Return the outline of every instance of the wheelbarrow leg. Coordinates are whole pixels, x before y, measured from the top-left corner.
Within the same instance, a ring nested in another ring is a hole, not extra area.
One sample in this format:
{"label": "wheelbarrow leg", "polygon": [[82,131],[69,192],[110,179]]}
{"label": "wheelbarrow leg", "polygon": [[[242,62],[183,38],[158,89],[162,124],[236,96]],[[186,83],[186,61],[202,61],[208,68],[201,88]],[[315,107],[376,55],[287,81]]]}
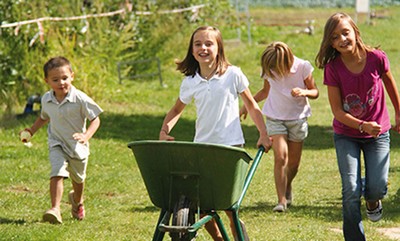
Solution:
{"label": "wheelbarrow leg", "polygon": [[159,241],[163,240],[165,234],[166,233],[159,230],[159,226],[165,215],[167,211],[163,209],[162,209],[160,213],[159,217],[152,240],[155,241]]}
{"label": "wheelbarrow leg", "polygon": [[[245,241],[245,239],[243,231],[238,214],[238,210],[236,209],[234,210],[232,210],[233,221],[234,223],[237,235],[237,241]],[[235,240],[236,241],[236,237]]]}

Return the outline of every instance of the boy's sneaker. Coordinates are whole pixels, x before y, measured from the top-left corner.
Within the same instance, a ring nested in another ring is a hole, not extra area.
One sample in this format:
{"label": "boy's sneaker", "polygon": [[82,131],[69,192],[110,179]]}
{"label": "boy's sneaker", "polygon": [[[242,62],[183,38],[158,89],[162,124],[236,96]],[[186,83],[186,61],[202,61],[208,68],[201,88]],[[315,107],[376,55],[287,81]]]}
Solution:
{"label": "boy's sneaker", "polygon": [[382,205],[381,200],[378,201],[378,205],[374,210],[370,210],[369,211],[368,206],[366,211],[368,219],[374,222],[375,222],[379,221],[382,217],[383,209]]}
{"label": "boy's sneaker", "polygon": [[71,213],[74,218],[78,220],[83,220],[85,217],[85,211],[83,203],[76,203],[73,196],[74,196],[74,191],[71,191],[69,194],[69,202],[70,202],[72,207],[71,209]]}
{"label": "boy's sneaker", "polygon": [[43,216],[43,221],[46,222],[53,224],[62,224],[62,218],[60,212],[61,211],[55,208],[53,208],[46,211]]}
{"label": "boy's sneaker", "polygon": [[279,203],[273,208],[273,212],[285,212],[286,210],[286,205],[282,204],[283,203]]}

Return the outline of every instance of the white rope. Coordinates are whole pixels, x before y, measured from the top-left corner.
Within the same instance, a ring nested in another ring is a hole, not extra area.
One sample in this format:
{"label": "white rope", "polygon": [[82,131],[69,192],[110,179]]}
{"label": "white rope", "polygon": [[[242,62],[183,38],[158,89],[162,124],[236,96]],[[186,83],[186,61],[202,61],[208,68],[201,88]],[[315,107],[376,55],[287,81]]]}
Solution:
{"label": "white rope", "polygon": [[[125,8],[116,11],[104,13],[96,14],[89,14],[81,16],[63,17],[44,17],[36,19],[16,22],[14,23],[9,23],[1,24],[1,28],[17,27],[18,28],[22,25],[37,23],[45,21],[62,21],[79,20],[83,19],[92,18],[107,17],[126,13],[126,9]],[[197,12],[199,8],[203,8],[205,5],[203,3],[202,5],[198,5],[186,8],[170,10],[165,10],[157,12],[161,14],[178,13],[188,11]],[[146,11],[135,11],[134,14],[137,15],[150,15],[154,13],[147,11]]]}

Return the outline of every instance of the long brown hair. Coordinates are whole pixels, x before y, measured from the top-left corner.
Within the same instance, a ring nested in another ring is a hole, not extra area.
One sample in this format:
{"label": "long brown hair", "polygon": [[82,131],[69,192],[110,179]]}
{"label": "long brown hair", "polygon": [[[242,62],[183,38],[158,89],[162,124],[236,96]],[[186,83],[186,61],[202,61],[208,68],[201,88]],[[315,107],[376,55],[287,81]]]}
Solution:
{"label": "long brown hair", "polygon": [[328,63],[334,59],[340,54],[337,50],[332,47],[332,36],[333,32],[339,23],[344,20],[348,21],[355,33],[356,43],[356,52],[359,58],[361,58],[360,53],[366,51],[364,52],[372,51],[373,48],[365,44],[362,40],[361,35],[359,29],[353,20],[348,14],[339,12],[334,14],[330,17],[328,19],[325,25],[323,38],[320,47],[320,49],[316,57],[315,62],[317,67],[322,69]]}
{"label": "long brown hair", "polygon": [[193,46],[194,36],[197,32],[202,31],[207,31],[212,32],[215,36],[216,41],[218,46],[218,52],[216,62],[217,67],[216,72],[220,75],[222,75],[230,64],[225,56],[224,52],[223,41],[221,32],[217,28],[210,26],[200,26],[192,33],[187,53],[185,58],[181,61],[176,61],[177,66],[177,70],[181,72],[186,76],[194,76],[199,69],[199,65],[198,61],[194,58],[193,53]]}

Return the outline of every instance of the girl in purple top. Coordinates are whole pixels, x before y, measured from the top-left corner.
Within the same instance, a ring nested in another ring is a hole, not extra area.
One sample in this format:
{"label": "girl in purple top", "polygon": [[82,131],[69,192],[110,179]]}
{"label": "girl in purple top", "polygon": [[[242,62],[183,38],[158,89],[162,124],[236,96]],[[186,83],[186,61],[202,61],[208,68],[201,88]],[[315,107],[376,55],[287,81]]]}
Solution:
{"label": "girl in purple top", "polygon": [[360,207],[362,194],[361,161],[361,152],[363,152],[365,172],[365,188],[364,197],[366,201],[366,215],[372,221],[379,221],[382,216],[382,200],[387,192],[390,144],[389,133],[391,127],[390,120],[385,100],[384,85],[395,109],[395,125],[393,129],[400,134],[400,100],[395,81],[391,73],[389,62],[385,53],[379,49],[375,49],[364,44],[361,38],[359,30],[352,19],[345,13],[336,13],[329,18],[325,26],[323,39],[316,60],[316,66],[324,70],[324,83],[327,87],[329,101],[334,117],[333,123],[335,147],[342,184],[342,196],[343,232],[345,240],[365,240]]}

